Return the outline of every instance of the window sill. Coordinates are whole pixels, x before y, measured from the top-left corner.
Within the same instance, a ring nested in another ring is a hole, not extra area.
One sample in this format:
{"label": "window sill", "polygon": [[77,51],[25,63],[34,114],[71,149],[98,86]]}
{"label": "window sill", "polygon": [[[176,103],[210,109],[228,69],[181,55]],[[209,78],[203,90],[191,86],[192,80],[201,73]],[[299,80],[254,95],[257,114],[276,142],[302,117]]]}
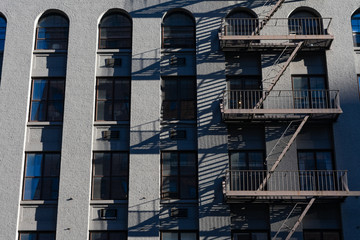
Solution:
{"label": "window sill", "polygon": [[102,126],[117,125],[128,125],[130,124],[129,121],[95,121],[94,124],[94,126]]}
{"label": "window sill", "polygon": [[33,54],[42,54],[57,53],[67,53],[67,50],[63,50],[47,49],[35,49],[37,50],[33,50]]}
{"label": "window sill", "polygon": [[28,121],[27,126],[51,126],[49,125],[54,126],[62,126],[63,124],[63,122],[51,122],[45,121],[43,122],[29,122]]}
{"label": "window sill", "polygon": [[160,202],[160,204],[197,204],[198,202],[198,201],[194,199],[195,200],[190,200],[174,199],[162,199]]}
{"label": "window sill", "polygon": [[97,52],[98,54],[107,53],[130,53],[132,52],[131,49],[98,49]]}
{"label": "window sill", "polygon": [[161,53],[165,53],[170,52],[168,53],[181,52],[195,52],[196,49],[194,48],[162,48],[161,51]]}
{"label": "window sill", "polygon": [[90,200],[90,205],[99,205],[114,204],[126,204],[129,202],[126,200]]}
{"label": "window sill", "polygon": [[354,52],[355,50],[356,54],[360,54],[360,47],[354,47]]}
{"label": "window sill", "polygon": [[57,205],[58,201],[56,200],[22,200],[20,203],[20,205]]}
{"label": "window sill", "polygon": [[166,125],[177,124],[192,125],[196,124],[196,120],[161,120],[160,125]]}

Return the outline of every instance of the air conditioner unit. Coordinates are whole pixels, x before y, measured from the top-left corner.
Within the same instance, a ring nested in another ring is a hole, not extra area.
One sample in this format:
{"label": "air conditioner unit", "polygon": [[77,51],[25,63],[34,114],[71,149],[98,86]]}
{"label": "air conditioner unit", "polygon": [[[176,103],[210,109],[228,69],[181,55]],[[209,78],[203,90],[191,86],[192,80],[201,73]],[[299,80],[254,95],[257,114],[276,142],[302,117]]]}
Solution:
{"label": "air conditioner unit", "polygon": [[108,208],[104,209],[100,209],[99,218],[105,220],[112,220],[117,219],[117,209],[113,209]]}
{"label": "air conditioner unit", "polygon": [[120,137],[120,131],[112,130],[105,130],[107,131],[102,131],[102,138],[106,140],[117,139],[121,138]]}

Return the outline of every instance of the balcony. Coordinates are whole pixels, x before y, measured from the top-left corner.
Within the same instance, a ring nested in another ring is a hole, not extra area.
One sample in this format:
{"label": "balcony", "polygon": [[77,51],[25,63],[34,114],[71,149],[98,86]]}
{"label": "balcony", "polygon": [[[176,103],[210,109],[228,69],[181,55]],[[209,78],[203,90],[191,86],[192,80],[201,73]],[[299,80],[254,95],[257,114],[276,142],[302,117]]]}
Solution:
{"label": "balcony", "polygon": [[285,46],[292,47],[296,47],[297,42],[304,41],[303,49],[329,49],[329,48],[334,38],[328,31],[332,18],[272,18],[264,25],[265,19],[247,18],[224,18],[221,27],[219,35],[220,45],[223,51],[233,51],[237,49],[258,50],[282,48]]}
{"label": "balcony", "polygon": [[264,170],[231,170],[227,172],[223,187],[224,187],[224,194],[228,200],[255,197],[279,198],[316,197],[335,197],[360,196],[360,191],[349,191],[348,186],[347,171],[333,170],[315,170],[293,171],[276,171],[272,172]]}
{"label": "balcony", "polygon": [[305,115],[310,115],[314,118],[325,119],[331,119],[335,120],[342,111],[340,107],[339,91],[335,90],[273,90],[269,92],[262,90],[228,90],[224,92],[223,99],[221,106],[221,112],[225,121],[237,120],[256,119],[295,119],[303,117]]}

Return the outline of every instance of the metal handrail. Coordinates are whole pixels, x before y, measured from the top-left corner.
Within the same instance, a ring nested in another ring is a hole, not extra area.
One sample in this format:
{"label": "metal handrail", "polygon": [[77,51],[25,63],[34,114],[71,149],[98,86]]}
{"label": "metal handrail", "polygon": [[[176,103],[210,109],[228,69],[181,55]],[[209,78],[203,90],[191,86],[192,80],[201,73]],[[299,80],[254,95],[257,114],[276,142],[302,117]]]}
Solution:
{"label": "metal handrail", "polygon": [[270,92],[263,90],[225,90],[223,96],[223,107],[225,110],[230,109],[255,109],[260,99],[266,94],[267,96],[262,105],[262,109],[340,109],[339,90],[273,90]]}
{"label": "metal handrail", "polygon": [[[348,187],[347,172],[346,170],[309,170],[287,171],[276,171],[272,172],[265,170],[230,170],[226,173],[225,186],[226,191],[349,191]],[[268,174],[272,174],[271,175],[265,188],[259,188]]]}
{"label": "metal handrail", "polygon": [[[328,31],[332,18],[272,18],[267,21],[266,26],[270,31],[260,31],[260,35],[325,35],[329,35]],[[221,31],[221,36],[236,36],[255,35],[256,29],[261,29],[265,18],[225,18],[222,20]]]}

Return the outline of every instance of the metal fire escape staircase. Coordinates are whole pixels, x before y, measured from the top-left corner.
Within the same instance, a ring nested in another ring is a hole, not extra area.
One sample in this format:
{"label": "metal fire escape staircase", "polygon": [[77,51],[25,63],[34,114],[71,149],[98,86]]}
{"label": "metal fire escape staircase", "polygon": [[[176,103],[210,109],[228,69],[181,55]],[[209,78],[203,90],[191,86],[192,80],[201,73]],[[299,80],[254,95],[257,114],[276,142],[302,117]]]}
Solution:
{"label": "metal fire escape staircase", "polygon": [[[276,4],[273,7],[266,15],[264,19],[260,22],[258,26],[253,33],[253,35],[259,34],[259,33],[271,18],[278,10],[281,7],[282,3],[286,0],[278,0]],[[271,5],[273,1],[274,0],[268,0],[264,3],[263,7],[266,7]]]}
{"label": "metal fire escape staircase", "polygon": [[[293,143],[303,127],[307,121],[310,115],[306,115],[302,120],[295,120],[291,121],[268,155],[265,161],[267,165],[269,162],[274,162],[271,168],[261,184],[258,189],[259,190],[263,190],[266,186],[266,185],[272,174],[275,170]],[[291,136],[289,140],[288,141],[284,140],[289,137],[290,136]]]}
{"label": "metal fire escape staircase", "polygon": [[[282,230],[285,230],[289,231],[289,232],[285,240],[290,240],[291,237],[301,223],[303,219],[313,204],[316,198],[314,196],[308,203],[296,203],[290,212],[287,217],[283,222],[281,226],[275,235],[272,239],[272,240],[276,240],[277,238],[277,237]],[[286,224],[287,222],[293,214],[295,212],[299,205],[305,205],[303,204],[307,204],[306,205],[305,209],[304,209],[296,222],[293,227],[291,227]]]}

